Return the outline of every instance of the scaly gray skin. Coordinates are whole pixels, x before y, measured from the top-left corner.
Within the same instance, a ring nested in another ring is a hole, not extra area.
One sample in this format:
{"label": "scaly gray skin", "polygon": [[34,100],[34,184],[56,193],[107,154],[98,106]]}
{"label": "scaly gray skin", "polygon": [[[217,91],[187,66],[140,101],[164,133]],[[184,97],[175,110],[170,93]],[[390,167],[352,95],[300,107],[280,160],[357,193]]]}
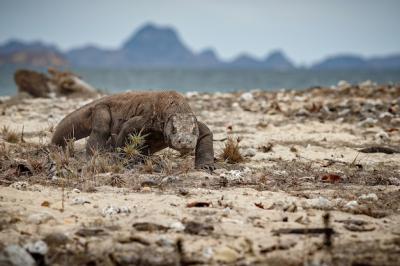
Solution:
{"label": "scaly gray skin", "polygon": [[123,146],[129,134],[141,131],[147,135],[145,142],[146,148],[143,152],[149,155],[168,147],[183,153],[195,150],[195,168],[214,170],[214,158],[212,134],[205,124],[198,122],[192,111],[183,96],[175,92],[130,92],[105,97],[88,104],[70,114],[61,121],[57,127],[52,139],[52,143],[62,146],[66,146],[66,140],[73,138],[77,140],[89,136],[87,144],[87,154],[91,154],[96,150],[104,150]]}

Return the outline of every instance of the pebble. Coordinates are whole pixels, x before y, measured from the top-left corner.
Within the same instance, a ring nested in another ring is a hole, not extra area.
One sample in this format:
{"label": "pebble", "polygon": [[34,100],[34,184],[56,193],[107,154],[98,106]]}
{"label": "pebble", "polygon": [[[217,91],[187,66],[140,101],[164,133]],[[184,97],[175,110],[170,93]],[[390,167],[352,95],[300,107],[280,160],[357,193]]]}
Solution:
{"label": "pebble", "polygon": [[10,185],[10,187],[11,187],[18,190],[26,191],[28,186],[30,185],[27,182],[23,181],[17,181],[19,182],[15,182]]}
{"label": "pebble", "polygon": [[37,240],[39,241],[29,243],[24,245],[24,247],[28,252],[32,254],[37,254],[44,255],[48,252],[48,248],[47,243],[41,240]]}
{"label": "pebble", "polygon": [[377,122],[377,120],[370,117],[369,117],[364,120],[358,123],[358,126],[361,127],[370,127],[374,126]]}
{"label": "pebble", "polygon": [[327,199],[327,198],[320,196],[320,197],[313,199],[311,199],[307,201],[310,207],[318,209],[327,210],[327,209],[331,209],[333,206],[332,202]]}
{"label": "pebble", "polygon": [[254,100],[253,94],[250,92],[246,92],[244,93],[240,96],[240,100],[245,101],[250,101]]}
{"label": "pebble", "polygon": [[380,132],[378,132],[375,136],[376,141],[377,139],[377,142],[386,142],[390,140],[389,134],[383,131]]}
{"label": "pebble", "polygon": [[391,185],[400,186],[400,179],[395,177],[389,177],[389,181]]}
{"label": "pebble", "polygon": [[214,254],[213,259],[219,262],[226,263],[232,263],[236,261],[240,258],[240,254],[238,252],[231,248],[227,246],[220,246],[216,248]]}
{"label": "pebble", "polygon": [[128,215],[132,212],[131,211],[127,206],[120,207],[114,206],[108,206],[104,208],[103,207],[102,214],[104,216],[113,216],[119,214],[123,214]]}
{"label": "pebble", "polygon": [[27,219],[28,223],[37,224],[42,224],[54,219],[56,219],[52,215],[46,212],[41,212],[39,213],[35,213],[30,215]]}
{"label": "pebble", "polygon": [[76,197],[72,199],[71,205],[84,205],[85,203],[90,204],[90,202],[87,198],[81,197]]}
{"label": "pebble", "polygon": [[353,200],[354,201],[350,201],[344,205],[345,210],[346,209],[353,210],[359,207],[359,205],[357,201]]}
{"label": "pebble", "polygon": [[174,230],[179,232],[180,231],[184,231],[185,227],[182,223],[178,221],[179,222],[176,222],[172,223],[169,227]]}
{"label": "pebble", "polygon": [[36,263],[32,256],[23,248],[17,245],[12,245],[5,247],[1,253],[0,251],[0,265],[15,266],[22,266],[20,265],[29,266],[34,266],[37,264]]}
{"label": "pebble", "polygon": [[364,194],[359,197],[360,200],[372,201],[376,201],[378,200],[378,196],[374,193],[370,193],[368,194]]}
{"label": "pebble", "polygon": [[257,153],[256,149],[250,148],[246,148],[248,149],[244,149],[242,152],[242,155],[246,157],[254,157],[256,154]]}

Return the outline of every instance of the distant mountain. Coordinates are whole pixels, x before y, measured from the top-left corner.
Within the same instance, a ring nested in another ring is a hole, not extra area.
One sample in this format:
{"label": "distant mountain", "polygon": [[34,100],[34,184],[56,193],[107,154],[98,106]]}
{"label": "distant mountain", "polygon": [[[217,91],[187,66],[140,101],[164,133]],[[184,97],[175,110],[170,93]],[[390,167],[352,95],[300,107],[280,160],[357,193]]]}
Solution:
{"label": "distant mountain", "polygon": [[352,55],[340,55],[336,56],[333,56],[326,59],[312,66],[312,69],[321,70],[339,69],[343,69],[366,68],[367,66],[367,62],[362,58],[358,56]]}
{"label": "distant mountain", "polygon": [[53,45],[49,45],[38,42],[34,42],[28,43],[21,41],[16,40],[12,40],[0,46],[0,66],[5,65],[27,65],[35,67],[46,67],[50,66],[61,67],[66,66],[68,63],[66,59],[62,53]]}
{"label": "distant mountain", "polygon": [[291,61],[283,52],[279,51],[275,51],[271,53],[264,59],[263,63],[264,67],[269,69],[286,70],[294,69],[295,67],[293,63]]}
{"label": "distant mountain", "polygon": [[175,31],[171,28],[165,27],[157,27],[149,23],[140,29],[130,38],[123,45],[122,50],[124,54],[133,65],[144,66],[169,66],[173,65],[177,66],[192,65],[196,62],[196,57],[182,42]]}
{"label": "distant mountain", "polygon": [[260,60],[247,54],[243,54],[239,56],[227,65],[227,67],[238,68],[255,68],[260,69],[283,70],[289,70],[295,68],[293,64],[282,51],[275,51],[266,56],[263,60]]}
{"label": "distant mountain", "polygon": [[313,65],[311,69],[320,70],[324,70],[328,69],[333,70],[338,70],[361,69],[400,69],[400,54],[398,55],[394,55],[383,57],[374,57],[366,59],[360,56],[354,55],[342,55],[332,56],[325,59],[320,62]]}
{"label": "distant mountain", "polygon": [[377,69],[389,69],[387,68],[396,69],[400,69],[400,54],[396,54],[392,55],[383,57],[375,57],[368,60],[368,63],[369,67]]}
{"label": "distant mountain", "polygon": [[[122,68],[143,67],[147,68],[158,67],[211,68],[258,69],[280,70],[284,71],[296,68],[290,59],[281,51],[275,51],[260,59],[248,54],[241,54],[233,60],[228,62],[220,60],[215,52],[210,48],[197,53],[187,47],[173,28],[157,26],[153,24],[146,24],[134,33],[117,49],[105,49],[92,45],[80,47],[62,53],[56,46],[38,42],[25,42],[13,40],[0,46],[0,66],[9,64],[16,65],[27,65],[40,67],[53,66],[61,67],[68,66],[94,68]],[[355,55],[338,55],[329,57],[311,66],[312,70],[355,69],[400,69],[400,54],[383,57],[365,58]]]}
{"label": "distant mountain", "polygon": [[128,60],[124,57],[122,52],[118,50],[108,50],[99,48],[95,46],[90,45],[79,48],[72,49],[66,52],[66,57],[69,62],[74,66],[83,67],[114,67],[127,65]]}

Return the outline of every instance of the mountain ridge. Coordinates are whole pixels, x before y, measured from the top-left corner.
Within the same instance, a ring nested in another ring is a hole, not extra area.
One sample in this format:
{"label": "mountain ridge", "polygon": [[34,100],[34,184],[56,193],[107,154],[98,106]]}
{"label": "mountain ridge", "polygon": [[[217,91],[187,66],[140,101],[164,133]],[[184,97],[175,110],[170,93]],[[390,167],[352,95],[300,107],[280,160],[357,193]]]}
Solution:
{"label": "mountain ridge", "polygon": [[[104,49],[92,44],[78,47],[62,52],[54,45],[38,41],[26,42],[13,39],[0,46],[0,66],[10,64],[22,65],[43,66],[47,65],[98,68],[163,67],[206,68],[261,69],[284,71],[298,68],[286,54],[280,50],[272,51],[262,58],[258,58],[247,53],[241,54],[229,61],[222,61],[211,47],[195,53],[188,47],[174,28],[166,26],[158,26],[152,23],[148,23],[133,32],[117,49]],[[329,56],[310,66],[310,70],[361,69],[400,69],[400,53],[384,56],[367,58],[352,54],[341,54]]]}

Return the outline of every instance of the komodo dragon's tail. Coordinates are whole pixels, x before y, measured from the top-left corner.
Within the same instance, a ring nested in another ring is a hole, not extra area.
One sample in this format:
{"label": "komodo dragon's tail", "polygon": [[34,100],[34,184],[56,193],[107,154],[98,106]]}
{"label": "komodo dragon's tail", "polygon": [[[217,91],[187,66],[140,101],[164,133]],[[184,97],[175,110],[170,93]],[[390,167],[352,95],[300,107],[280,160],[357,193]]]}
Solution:
{"label": "komodo dragon's tail", "polygon": [[73,112],[68,115],[58,124],[54,133],[51,141],[53,144],[65,147],[67,143],[67,140],[72,139],[78,140],[85,137],[89,136],[91,132],[91,108],[87,106],[84,106],[79,109]]}

